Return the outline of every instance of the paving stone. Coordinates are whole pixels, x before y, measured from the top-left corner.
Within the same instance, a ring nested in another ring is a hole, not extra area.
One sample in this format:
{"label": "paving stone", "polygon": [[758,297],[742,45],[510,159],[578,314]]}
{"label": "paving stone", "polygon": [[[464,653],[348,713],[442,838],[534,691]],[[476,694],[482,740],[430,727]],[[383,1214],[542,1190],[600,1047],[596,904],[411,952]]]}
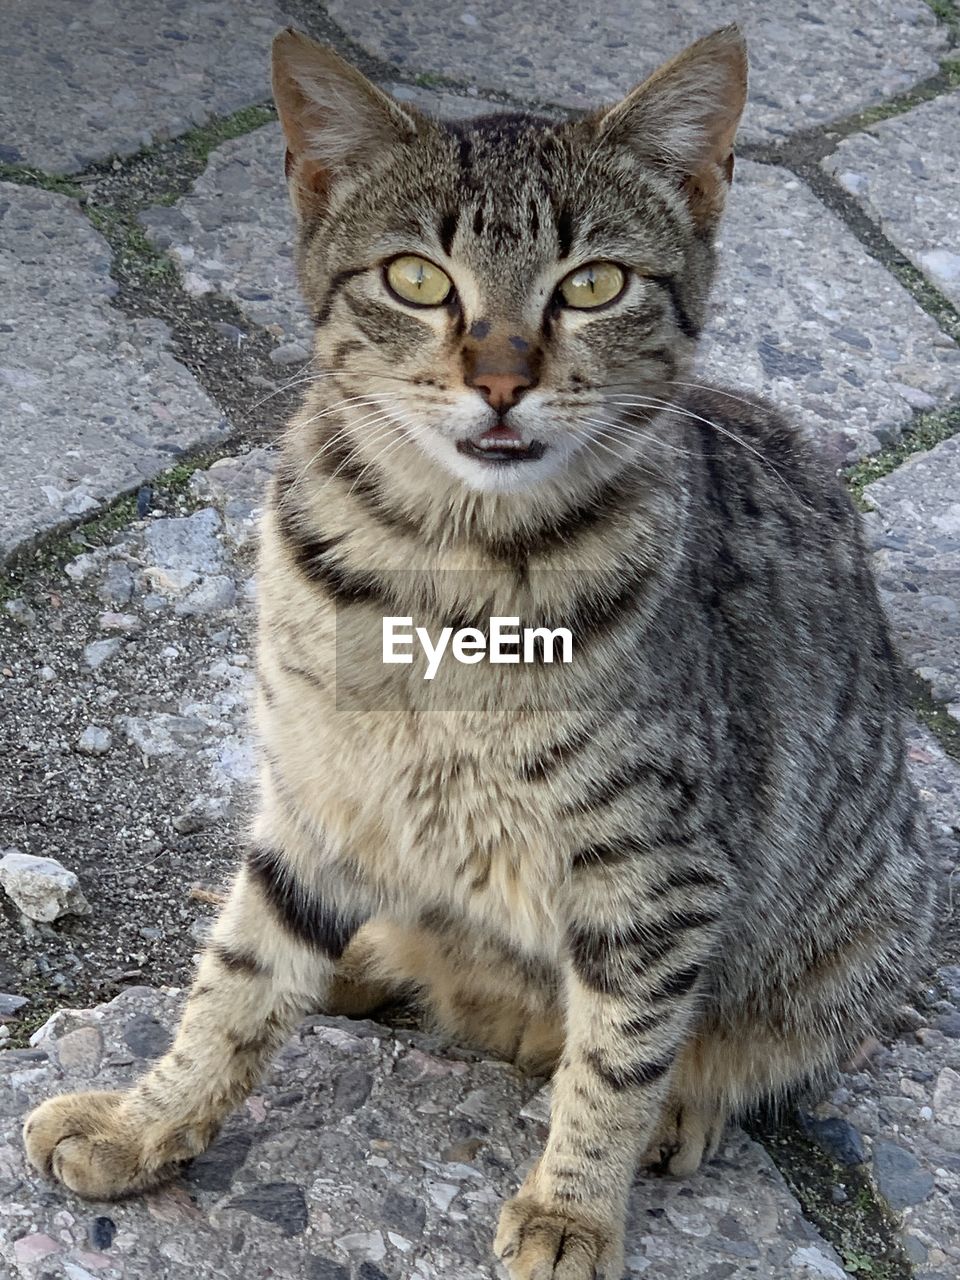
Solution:
{"label": "paving stone", "polygon": [[844,140],[822,164],[877,222],[883,231],[946,296],[960,306],[960,89],[921,105],[903,115],[879,123]]}
{"label": "paving stone", "polygon": [[935,697],[946,704],[948,712],[960,720],[960,436],[944,441],[928,452],[914,455],[890,475],[868,486],[864,495],[874,510],[866,525],[875,550],[874,560],[881,592],[891,618],[897,642],[910,666],[930,683]]}
{"label": "paving stone", "polygon": [[841,460],[872,451],[894,440],[913,413],[909,392],[916,390],[938,403],[960,390],[960,352],[904,290],[794,175],[779,167],[739,161],[719,241],[720,271],[713,293],[714,315],[707,332],[702,366],[707,374],[731,386],[759,391],[815,433],[820,442]]}
{"label": "paving stone", "polygon": [[[914,413],[913,395],[935,405],[960,389],[960,352],[904,290],[794,175],[779,167],[740,162],[720,240],[721,271],[713,296],[714,314],[705,339],[699,368],[729,386],[762,392],[814,432],[840,463],[891,443]],[[286,191],[280,171],[278,127],[270,126],[220,147],[192,194],[178,204],[190,232],[168,246],[197,288],[224,291],[255,321],[309,347],[312,328],[298,295],[291,258],[293,233]],[[226,193],[224,175],[239,166],[243,171],[244,200]]]}
{"label": "paving stone", "polygon": [[114,0],[89,0],[65,5],[57,0],[6,0],[0,55],[0,81],[5,89],[0,105],[0,160],[31,165],[52,172],[71,172],[115,154],[126,155],[158,140],[170,138],[217,115],[268,99],[268,52],[273,33],[287,22],[279,5],[266,0],[129,0],[119,9]]}
{"label": "paving stone", "polygon": [[[816,1108],[819,1118],[836,1117],[853,1124],[863,1136],[869,1171],[880,1195],[895,1212],[905,1250],[914,1261],[930,1267],[917,1275],[960,1275],[960,1242],[956,1230],[956,1207],[960,1200],[960,1043],[928,1027],[921,1027],[877,1052],[865,1070],[842,1075],[834,1092]],[[929,993],[943,1009],[951,1006],[938,998],[943,990],[960,1000],[960,988],[951,987],[953,968],[939,971]],[[960,771],[955,770],[958,801],[960,797]]]}
{"label": "paving stone", "polygon": [[71,522],[171,465],[184,449],[215,442],[225,436],[228,427],[217,408],[169,350],[167,326],[155,319],[128,320],[109,302],[117,287],[109,275],[110,249],[71,199],[36,189],[0,183],[0,446],[4,456],[4,486],[18,496],[0,509],[0,560],[37,535]]}
{"label": "paving stone", "polygon": [[[170,1188],[115,1204],[88,1206],[25,1167],[19,1131],[23,1112],[49,1094],[88,1084],[82,1067],[37,1060],[28,1067],[11,1052],[0,1052],[0,1091],[16,1078],[13,1108],[0,1110],[0,1264],[31,1280],[39,1261],[53,1275],[122,1273],[126,1280],[154,1280],[159,1275],[188,1274],[202,1280],[239,1280],[258,1275],[367,1280],[412,1276],[428,1280],[488,1280],[497,1272],[490,1248],[501,1198],[511,1194],[546,1136],[543,1124],[519,1116],[540,1085],[501,1063],[449,1055],[432,1037],[337,1019],[307,1020],[256,1093],[256,1104],[239,1110],[216,1145]],[[837,1256],[807,1221],[763,1150],[737,1130],[729,1131],[718,1158],[690,1181],[639,1178],[631,1200],[627,1276],[655,1280],[716,1280],[749,1272],[773,1280],[847,1276]],[[176,991],[127,990],[107,1005],[55,1021],[36,1035],[37,1047],[52,1050],[80,1028],[94,1028],[105,1044],[97,1087],[123,1087],[145,1063],[131,1062],[124,1035],[137,1018],[171,1029],[183,1000]],[[360,1063],[373,1079],[377,1109],[339,1113],[328,1106],[340,1078]],[[478,1145],[468,1161],[445,1162],[459,1106],[468,1097],[476,1098]],[[443,1207],[431,1191],[444,1188]]]}
{"label": "paving stone", "polygon": [[881,0],[866,7],[852,0],[783,0],[775,5],[752,0],[592,0],[591,4],[546,0],[486,0],[482,3],[439,4],[436,0],[407,0],[403,5],[375,0],[329,0],[327,11],[360,45],[408,72],[438,71],[480,88],[504,89],[526,100],[547,100],[581,108],[617,97],[689,42],[736,19],[743,22],[751,49],[752,92],[745,137],[775,137],[840,117],[898,92],[935,71],[947,38],[922,0]]}

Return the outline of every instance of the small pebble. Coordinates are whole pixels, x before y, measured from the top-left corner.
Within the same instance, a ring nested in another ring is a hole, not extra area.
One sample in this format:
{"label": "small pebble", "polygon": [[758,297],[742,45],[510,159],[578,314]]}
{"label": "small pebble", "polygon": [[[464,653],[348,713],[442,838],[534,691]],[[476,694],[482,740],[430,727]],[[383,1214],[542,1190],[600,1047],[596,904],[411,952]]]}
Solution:
{"label": "small pebble", "polygon": [[106,754],[111,748],[113,741],[111,732],[102,726],[90,725],[85,728],[77,742],[77,750],[82,754],[93,756],[101,756]]}
{"label": "small pebble", "polygon": [[36,615],[33,609],[21,598],[16,598],[5,601],[4,607],[7,614],[15,621],[24,626],[32,626],[36,621]]}
{"label": "small pebble", "polygon": [[90,1242],[93,1248],[99,1251],[109,1249],[113,1242],[117,1230],[115,1222],[107,1216],[99,1216],[94,1218],[90,1226],[89,1233]]}
{"label": "small pebble", "polygon": [[298,343],[284,343],[271,351],[269,357],[272,363],[282,366],[306,361],[310,355],[309,351]]}
{"label": "small pebble", "polygon": [[92,669],[96,670],[107,661],[115,656],[119,651],[121,644],[120,638],[111,638],[92,642],[84,647],[83,654],[85,663]]}

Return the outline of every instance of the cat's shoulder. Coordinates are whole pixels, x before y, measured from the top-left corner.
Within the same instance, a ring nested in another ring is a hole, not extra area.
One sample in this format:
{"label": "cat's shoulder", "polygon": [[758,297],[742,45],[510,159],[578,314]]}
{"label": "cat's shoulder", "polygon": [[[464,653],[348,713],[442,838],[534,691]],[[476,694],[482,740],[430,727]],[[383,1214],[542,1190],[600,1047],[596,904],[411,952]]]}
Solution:
{"label": "cat's shoulder", "polygon": [[747,504],[767,508],[773,503],[782,515],[795,506],[799,518],[816,514],[827,518],[827,524],[853,527],[856,523],[855,511],[840,477],[837,459],[778,407],[758,395],[738,388],[691,383],[682,403],[684,410],[699,435],[707,489],[720,490],[720,498],[738,495]]}

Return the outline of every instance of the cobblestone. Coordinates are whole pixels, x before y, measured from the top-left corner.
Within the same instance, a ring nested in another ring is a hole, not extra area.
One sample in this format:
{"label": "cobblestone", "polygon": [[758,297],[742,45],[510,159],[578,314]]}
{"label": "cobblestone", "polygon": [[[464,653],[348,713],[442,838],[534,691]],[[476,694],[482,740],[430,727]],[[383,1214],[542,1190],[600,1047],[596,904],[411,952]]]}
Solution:
{"label": "cobblestone", "polygon": [[268,98],[267,58],[271,37],[284,20],[281,7],[264,0],[156,0],[119,7],[111,0],[90,0],[65,6],[57,0],[7,0],[0,51],[0,161],[35,166],[54,172],[72,172],[116,154],[125,155],[206,122],[213,114],[224,115]]}
{"label": "cobblestone", "polygon": [[876,221],[883,231],[954,304],[960,305],[960,89],[843,140],[823,165]]}
{"label": "cobblestone", "polygon": [[524,99],[545,99],[576,107],[590,107],[623,94],[668,57],[701,36],[736,19],[743,23],[752,51],[752,99],[745,123],[746,138],[781,138],[803,127],[830,121],[902,91],[937,70],[937,58],[945,52],[946,36],[922,0],[882,0],[869,6],[825,0],[783,0],[775,5],[753,0],[616,0],[563,6],[559,13],[554,0],[486,0],[482,3],[445,5],[432,0],[408,0],[402,5],[386,5],[380,0],[329,0],[328,11],[352,38],[376,55],[392,61],[407,72],[439,72],[475,86],[507,90]]}
{"label": "cobblestone", "polygon": [[[24,1277],[41,1261],[71,1275],[96,1264],[96,1275],[155,1280],[179,1265],[201,1280],[243,1280],[252,1275],[347,1277],[419,1276],[426,1280],[481,1280],[495,1275],[490,1247],[500,1201],[512,1193],[545,1139],[544,1125],[521,1117],[526,1103],[542,1086],[505,1065],[477,1059],[417,1033],[320,1017],[308,1018],[256,1093],[226,1127],[210,1151],[186,1170],[183,1180],[155,1193],[118,1204],[84,1204],[26,1168],[18,1133],[24,1111],[57,1089],[122,1086],[165,1046],[182,1000],[177,991],[131,988],[109,1004],[55,1021],[32,1037],[37,1056],[27,1071],[15,1054],[0,1054],[0,1074],[8,1101],[0,1110],[0,1184],[5,1190],[0,1220],[0,1257]],[[730,1130],[718,1159],[692,1180],[638,1179],[631,1200],[627,1275],[648,1280],[716,1280],[744,1266],[768,1280],[847,1276],[836,1253],[806,1220],[765,1152],[741,1132]],[[360,1069],[370,1084],[363,1097],[343,1099],[342,1081]],[[453,1161],[447,1150],[454,1138],[470,1147]]]}
{"label": "cobblestone", "polygon": [[117,288],[110,276],[110,250],[71,199],[39,190],[0,182],[0,298],[0,448],[3,452],[5,485],[18,496],[0,510],[0,561],[24,543],[95,511],[99,505],[171,466],[184,450],[223,439],[229,430],[219,411],[168,348],[166,326],[154,319],[127,320],[110,302]]}

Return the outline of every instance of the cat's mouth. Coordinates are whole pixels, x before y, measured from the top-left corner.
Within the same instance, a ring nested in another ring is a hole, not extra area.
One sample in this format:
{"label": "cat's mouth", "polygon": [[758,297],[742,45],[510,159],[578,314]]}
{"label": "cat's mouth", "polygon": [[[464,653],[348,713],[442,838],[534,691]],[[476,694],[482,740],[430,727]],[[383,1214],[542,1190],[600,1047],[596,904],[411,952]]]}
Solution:
{"label": "cat's mouth", "polygon": [[459,440],[456,446],[460,453],[488,464],[509,464],[536,460],[542,457],[546,448],[542,441],[525,441],[519,432],[514,428],[505,424],[498,424],[475,439],[468,438]]}

